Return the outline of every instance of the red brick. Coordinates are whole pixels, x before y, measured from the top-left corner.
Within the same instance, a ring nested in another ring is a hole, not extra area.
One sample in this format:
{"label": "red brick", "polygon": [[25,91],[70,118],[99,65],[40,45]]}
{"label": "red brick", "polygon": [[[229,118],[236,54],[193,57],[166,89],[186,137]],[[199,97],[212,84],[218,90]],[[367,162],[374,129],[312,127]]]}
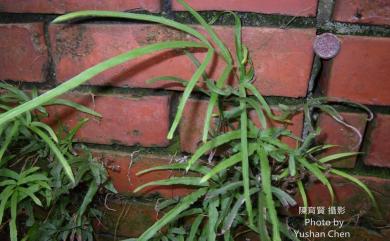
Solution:
{"label": "red brick", "polygon": [[149,168],[168,164],[175,158],[167,156],[147,155],[134,152],[133,155],[126,153],[102,151],[94,150],[93,153],[100,161],[104,163],[108,170],[114,186],[119,193],[135,196],[148,196],[156,194],[166,198],[171,198],[184,195],[189,193],[192,189],[178,186],[154,186],[146,188],[137,193],[133,193],[136,188],[146,183],[153,181],[165,179],[169,178],[173,176],[184,175],[178,171],[156,171],[137,176],[136,173]]}
{"label": "red brick", "polygon": [[186,152],[193,153],[196,149],[201,143],[204,121],[205,114],[207,110],[208,101],[190,99],[187,103],[185,108],[183,114],[179,130],[181,150]]}
{"label": "red brick", "polygon": [[[201,143],[202,134],[203,132],[204,118],[207,108],[208,102],[204,100],[198,100],[190,99],[187,104],[184,111],[180,128],[180,138],[181,150],[186,152],[193,153],[196,149]],[[296,135],[300,137],[303,126],[303,114],[298,114],[292,118],[293,124],[288,128]],[[289,138],[285,138],[285,142],[292,146],[296,144],[295,140]],[[259,125],[256,114],[251,112],[251,117],[255,123]],[[280,126],[280,124],[271,121],[270,126]]]}
{"label": "red brick", "polygon": [[[159,41],[169,40],[169,38],[180,39],[185,38],[184,34],[156,25],[135,24],[130,25],[108,24],[89,24],[85,25],[76,25],[72,26],[54,25],[50,26],[50,33],[53,44],[54,60],[56,67],[56,72],[58,81],[62,82],[76,75],[86,69],[102,61],[138,47]],[[185,57],[173,51],[165,51],[134,60],[113,69],[107,71],[92,79],[89,83],[96,85],[127,86],[131,87],[154,88],[177,86],[180,85],[164,82],[159,82],[155,84],[150,84],[146,83],[147,80],[161,75],[176,75],[189,78],[194,69],[190,61]],[[179,69],[177,63],[183,63]]]}
{"label": "red brick", "polygon": [[30,82],[41,82],[45,81],[48,58],[47,53],[47,49],[44,38],[44,34],[43,23],[25,23],[21,24],[0,24],[0,71],[0,80],[18,80]]}
{"label": "red brick", "polygon": [[[211,1],[201,0],[185,0],[189,5],[195,9],[201,11],[215,10],[220,11],[233,10],[231,11],[251,12],[271,14],[277,14],[299,16],[315,16],[317,9],[317,0],[243,0],[239,1],[233,0],[215,0]],[[173,10],[180,11],[185,10],[176,0],[172,0],[172,6]]]}
{"label": "red brick", "polygon": [[[320,144],[334,144],[339,146],[327,150],[321,156],[329,155],[342,152],[356,152],[360,150],[361,143],[359,144],[360,140],[361,141],[357,133],[351,129],[333,119],[333,118],[326,114],[321,114],[318,121],[318,126],[322,129],[321,134],[317,138],[317,142]],[[345,113],[340,113],[346,123],[356,128],[360,133],[362,137],[364,136],[367,119],[367,114],[361,113],[347,113],[343,112]],[[333,167],[353,168],[356,162],[357,156],[342,159],[332,162]]]}
{"label": "red brick", "polygon": [[72,0],[36,0],[32,1],[28,0],[19,0],[16,5],[14,0],[0,0],[0,11],[3,12],[26,13],[55,13],[59,14],[69,12],[84,10],[110,10],[115,11],[138,10],[145,10],[153,12],[159,12],[161,7],[160,0],[90,0],[86,1]]}
{"label": "red brick", "polygon": [[333,19],[337,21],[355,23],[373,24],[380,25],[390,25],[390,2],[387,0],[336,0],[333,15]]}
{"label": "red brick", "polygon": [[[105,24],[86,24],[72,26],[54,25],[50,26],[50,33],[53,49],[57,80],[62,82],[78,74],[84,70],[104,60],[129,50],[158,41],[177,39],[189,39],[187,35],[161,26],[144,24],[125,25]],[[243,31],[243,39],[250,51],[256,70],[257,79],[254,83],[261,91],[265,95],[287,96],[296,97],[305,96],[312,62],[312,43],[315,33],[315,29],[292,29],[284,30],[273,28],[262,28],[246,27]],[[172,75],[181,77],[188,80],[196,69],[187,57],[180,53],[173,51],[165,51],[137,59],[105,72],[89,81],[90,84],[99,85],[125,86],[147,88],[176,88],[180,85],[170,82],[160,82],[153,84],[147,84],[145,80],[164,75]],[[222,39],[233,49],[234,43],[232,28],[220,26],[215,28]],[[224,65],[220,59],[216,58],[209,66],[208,73],[215,78]],[[205,53],[198,53],[197,56],[202,58]]]}
{"label": "red brick", "polygon": [[390,83],[387,78],[390,74],[390,68],[387,67],[390,65],[390,39],[377,37],[349,36],[339,36],[342,42],[340,53],[335,57],[333,61],[328,62],[325,68],[328,69],[327,73],[323,76],[322,83],[325,93],[329,96],[346,98],[353,101],[367,104],[386,105],[390,105],[390,96],[388,93],[390,89]]}
{"label": "red brick", "polygon": [[[90,120],[79,130],[76,136],[76,140],[84,142],[102,144],[113,144],[115,143],[129,146],[138,144],[144,146],[167,146],[169,143],[166,138],[169,125],[169,106],[170,96],[154,96],[134,97],[126,95],[102,95],[94,96],[86,94],[77,93],[73,93],[66,96],[66,98],[89,107],[100,113],[103,117],[100,119],[89,116]],[[59,123],[63,123],[67,126],[74,127],[80,119],[86,117],[86,115],[69,107],[58,106],[49,108],[50,118],[49,122],[52,124]]]}
{"label": "red brick", "polygon": [[[306,96],[308,82],[311,70],[313,55],[312,47],[315,35],[315,29],[285,29],[269,28],[247,27],[243,29],[243,43],[247,46],[255,68],[255,80],[254,84],[263,95],[270,96],[278,96],[301,97]],[[219,32],[221,38],[226,40],[232,50],[234,43],[232,31],[225,30]]]}
{"label": "red brick", "polygon": [[367,139],[368,143],[368,156],[364,159],[365,164],[373,166],[386,167],[390,167],[390,130],[390,115],[381,114],[377,114],[375,120],[374,127]]}
{"label": "red brick", "polygon": [[[121,202],[113,200],[108,199],[107,206],[102,205],[98,208],[103,212],[103,219],[99,221],[95,222],[94,231],[98,233],[113,234],[122,237],[138,237],[163,215],[162,213],[158,214],[154,209],[156,203],[150,202],[139,202],[135,201],[127,202]],[[114,240],[112,239],[103,239],[103,237],[100,237],[101,240]]]}
{"label": "red brick", "polygon": [[[374,195],[379,207],[382,217],[378,217],[365,191],[349,181],[340,177],[333,176],[331,179],[332,186],[335,192],[336,202],[332,206],[344,206],[346,209],[346,214],[342,215],[337,215],[337,219],[348,219],[359,216],[369,221],[372,225],[381,226],[386,225],[390,220],[390,179],[386,179],[374,177],[355,176],[367,185],[370,190]],[[327,207],[331,205],[330,200],[330,196],[327,188],[319,182],[309,185],[306,189],[310,206],[323,206]],[[303,204],[298,204],[297,206],[302,205]]]}

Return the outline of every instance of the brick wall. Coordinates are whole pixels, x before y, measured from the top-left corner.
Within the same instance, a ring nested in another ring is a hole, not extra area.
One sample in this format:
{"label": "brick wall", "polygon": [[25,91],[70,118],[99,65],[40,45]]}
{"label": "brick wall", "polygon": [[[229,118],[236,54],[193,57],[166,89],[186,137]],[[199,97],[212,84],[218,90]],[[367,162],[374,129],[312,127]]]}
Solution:
{"label": "brick wall", "polygon": [[[318,140],[340,145],[339,150],[350,151],[364,151],[363,155],[345,160],[335,165],[345,168],[369,185],[375,192],[384,214],[383,220],[363,212],[365,227],[350,227],[359,236],[353,240],[383,240],[390,231],[387,225],[390,221],[389,203],[390,199],[390,83],[390,2],[385,0],[243,0],[239,1],[227,0],[187,0],[209,20],[218,12],[228,10],[237,11],[244,22],[243,39],[251,52],[258,77],[255,85],[273,104],[277,101],[287,104],[303,101],[310,96],[329,96],[345,98],[369,106],[376,116],[372,122],[367,122],[367,114],[351,108],[340,107],[343,117],[358,129],[364,141],[359,145],[358,135],[324,115],[318,117],[318,124],[324,131]],[[135,187],[143,182],[181,174],[162,171],[137,178],[134,173],[144,168],[170,162],[174,154],[182,152],[186,155],[194,150],[199,139],[201,119],[207,100],[199,95],[193,96],[185,110],[182,124],[172,142],[165,139],[182,88],[172,82],[147,84],[145,80],[162,75],[176,75],[187,79],[194,70],[187,58],[173,51],[166,51],[127,63],[99,75],[65,97],[89,106],[104,115],[101,120],[92,118],[77,135],[77,140],[89,144],[95,151],[95,155],[106,163],[115,186],[123,194],[133,197]],[[54,25],[49,22],[61,13],[86,9],[129,11],[148,11],[192,24],[189,16],[175,0],[112,0],[100,1],[52,0],[22,1],[0,0],[0,79],[17,84],[27,89],[36,86],[44,91],[70,78],[96,63],[130,49],[158,41],[183,38],[181,33],[159,25],[109,20],[88,21],[75,25]],[[135,237],[158,217],[153,208],[156,194],[165,197],[180,196],[191,190],[180,188],[157,188],[149,189],[127,202],[115,202],[115,211],[108,211],[107,221],[97,225],[102,240],[112,240],[112,222],[123,210],[127,210],[123,219],[131,225],[119,225],[117,234],[124,237]],[[331,32],[337,35],[341,42],[341,51],[334,59],[321,61],[323,66],[319,78],[311,78],[314,56],[312,48],[315,35],[325,32]],[[351,210],[360,210],[369,204],[360,191],[335,178],[336,194],[340,203],[346,203]],[[85,116],[65,107],[50,109],[51,115],[48,121],[54,125],[59,121],[71,126]],[[229,47],[233,46],[231,20],[223,17],[217,24],[216,30]],[[314,186],[309,196],[312,204],[325,202],[321,189]],[[303,116],[296,116],[291,129],[298,134],[303,132]],[[221,63],[214,63],[214,67],[208,69],[208,73],[218,73]]]}

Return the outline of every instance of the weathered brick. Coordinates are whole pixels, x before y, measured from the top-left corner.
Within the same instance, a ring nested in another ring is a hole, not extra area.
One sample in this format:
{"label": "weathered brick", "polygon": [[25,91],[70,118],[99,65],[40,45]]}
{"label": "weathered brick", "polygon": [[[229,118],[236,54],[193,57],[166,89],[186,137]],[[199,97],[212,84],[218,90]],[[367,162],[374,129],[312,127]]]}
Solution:
{"label": "weathered brick", "polygon": [[181,176],[184,174],[179,171],[156,171],[137,176],[136,173],[149,168],[157,166],[166,165],[173,161],[175,157],[139,154],[137,151],[132,154],[124,153],[93,150],[93,153],[100,161],[104,163],[107,168],[114,186],[119,193],[135,196],[148,196],[156,194],[166,198],[171,198],[186,195],[192,190],[189,188],[178,186],[154,186],[148,187],[136,193],[133,192],[136,188],[146,183],[153,181],[165,179],[175,176]]}
{"label": "weathered brick", "polygon": [[43,23],[37,23],[4,24],[0,24],[0,80],[17,80],[31,82],[44,82],[47,71],[47,66],[48,60],[47,49],[44,38],[44,34]]}
{"label": "weathered brick", "polygon": [[[103,116],[101,119],[89,117],[90,119],[78,132],[76,136],[76,140],[84,142],[102,144],[119,144],[131,146],[138,144],[144,146],[165,146],[169,144],[166,137],[169,126],[169,106],[170,96],[154,96],[134,97],[127,95],[92,95],[77,93],[72,93],[65,96],[65,98],[84,105],[93,109]],[[70,127],[74,127],[80,119],[87,117],[86,114],[80,112],[69,107],[59,106],[54,106],[49,108],[50,117],[48,121],[51,125],[62,123]]]}
{"label": "weathered brick", "polygon": [[179,130],[181,150],[185,152],[193,153],[201,143],[205,114],[207,110],[208,101],[202,100],[198,100],[190,99],[187,103],[185,108],[183,114]]}
{"label": "weathered brick", "polygon": [[[150,202],[142,202],[132,201],[130,202],[108,201],[105,207],[103,204],[99,209],[103,212],[103,218],[100,222],[96,222],[94,226],[95,232],[100,233],[112,234],[116,235],[120,237],[134,237],[134,238],[139,236],[158,220],[163,214],[158,214],[154,209],[156,203]],[[106,240],[109,238],[105,239],[101,236],[101,240]]]}
{"label": "weathered brick", "polygon": [[[181,150],[186,152],[193,153],[201,142],[202,135],[203,131],[204,119],[207,108],[208,102],[204,100],[200,100],[190,99],[185,107],[180,128],[180,138]],[[303,126],[303,114],[298,114],[292,118],[293,124],[288,127],[294,135],[300,136]],[[283,141],[294,147],[296,143],[293,139],[287,138]],[[251,112],[250,116],[255,123],[259,125],[256,114]],[[270,126],[280,126],[280,123],[270,122]]]}
{"label": "weathered brick", "polygon": [[[315,29],[288,29],[266,28],[248,27],[243,30],[243,43],[247,46],[255,68],[256,79],[254,83],[256,87],[263,95],[270,96],[278,96],[301,97],[306,96],[308,82],[310,74],[313,57],[313,52],[312,47],[315,35]],[[228,43],[231,43],[231,49],[233,49],[233,35],[226,31],[221,31],[220,34],[223,39],[229,39]]]}
{"label": "weathered brick", "polygon": [[[317,8],[317,0],[243,0],[239,1],[233,0],[215,0],[211,1],[201,0],[186,0],[187,3],[196,10],[203,11],[211,10],[224,11],[228,10],[246,12],[252,12],[272,14],[277,14],[299,16],[315,16]],[[176,0],[172,0],[172,6],[173,10],[180,11],[184,10],[183,6],[179,4]]]}
{"label": "weathered brick", "polygon": [[[318,121],[318,126],[322,129],[321,134],[317,138],[317,142],[320,144],[334,144],[339,146],[326,150],[321,156],[329,155],[342,152],[356,152],[360,150],[361,143],[359,143],[364,135],[366,125],[367,121],[367,114],[361,113],[348,113],[344,112],[340,113],[343,118],[344,122],[354,127],[361,135],[361,137],[352,129],[338,122],[328,115],[326,114],[321,114]],[[332,162],[332,166],[337,167],[349,168],[353,168],[356,162],[357,156],[352,156],[354,157],[345,158],[337,160]]]}
{"label": "weathered brick", "polygon": [[325,93],[329,96],[345,98],[349,99],[353,101],[367,104],[386,105],[390,104],[390,96],[388,93],[390,89],[390,82],[387,80],[390,73],[389,63],[390,64],[390,38],[354,36],[339,36],[342,42],[340,53],[331,61],[327,62],[325,68],[327,70],[322,78],[321,84]]}
{"label": "weathered brick", "polygon": [[[333,206],[344,206],[346,209],[346,213],[342,215],[337,215],[337,219],[348,220],[355,220],[356,218],[363,219],[375,226],[385,226],[390,220],[390,179],[379,178],[375,177],[355,176],[360,180],[367,185],[369,189],[373,194],[378,204],[380,213],[382,217],[378,216],[366,192],[365,191],[349,181],[340,177],[332,176],[331,181],[335,194],[335,203],[331,205],[331,199],[328,190],[325,186],[318,182],[307,186],[306,191],[310,206],[322,206],[326,207]],[[293,211],[296,213],[297,206],[303,206],[298,196],[298,204]]]}
{"label": "weathered brick", "polygon": [[367,139],[368,145],[367,151],[368,153],[367,157],[364,159],[364,163],[367,165],[383,167],[390,167],[390,158],[389,160],[390,154],[390,115],[381,114],[377,114],[375,119],[374,126],[370,134]]}
{"label": "weathered brick", "polygon": [[390,25],[390,2],[387,0],[336,0],[333,15],[333,19],[337,21],[355,23],[373,24],[380,25]]}
{"label": "weathered brick", "polygon": [[[50,34],[53,45],[54,61],[56,65],[57,80],[61,82],[65,81],[86,69],[102,61],[120,54],[145,45],[170,39],[182,39],[187,37],[176,31],[155,25],[141,24],[128,25],[108,24],[85,24],[73,26],[55,25],[50,25]],[[165,51],[135,59],[127,63],[107,71],[88,82],[95,85],[123,86],[149,88],[176,87],[181,85],[170,82],[158,82],[155,84],[150,84],[146,83],[147,80],[161,75],[177,75],[188,79],[194,68],[190,61],[182,55],[173,51]]]}
{"label": "weathered brick", "polygon": [[55,13],[59,14],[69,12],[84,10],[107,10],[116,11],[139,10],[146,10],[152,12],[159,12],[161,8],[160,0],[90,0],[86,1],[72,0],[36,0],[32,1],[26,0],[20,0],[16,5],[14,0],[0,0],[0,12],[29,13]]}
{"label": "weathered brick", "polygon": [[[89,67],[109,58],[129,50],[152,43],[175,39],[191,39],[187,35],[162,26],[143,24],[126,25],[104,24],[83,24],[81,25],[51,25],[50,30],[57,80],[62,82],[78,74]],[[265,95],[300,97],[306,95],[307,87],[312,61],[312,43],[315,33],[315,29],[292,29],[284,30],[273,28],[264,28],[244,27],[243,32],[243,41],[248,47],[255,66],[257,79],[253,84]],[[92,79],[89,83],[97,85],[125,86],[147,88],[179,88],[177,83],[161,81],[153,84],[146,83],[146,80],[159,76],[170,75],[177,76],[188,80],[195,70],[194,66],[186,56],[176,51],[164,51],[134,60],[105,72]],[[222,40],[232,49],[234,49],[233,28],[219,25],[216,29]],[[208,73],[215,79],[220,72],[224,65],[220,59],[214,58],[208,69]],[[197,53],[196,56],[202,58],[205,53]]]}

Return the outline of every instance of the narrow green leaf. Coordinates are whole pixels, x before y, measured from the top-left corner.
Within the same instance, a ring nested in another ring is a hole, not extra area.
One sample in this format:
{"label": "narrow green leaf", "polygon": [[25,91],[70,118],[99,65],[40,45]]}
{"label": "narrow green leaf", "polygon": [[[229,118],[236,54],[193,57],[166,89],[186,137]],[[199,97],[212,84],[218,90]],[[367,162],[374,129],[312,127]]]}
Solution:
{"label": "narrow green leaf", "polygon": [[[249,55],[247,57],[247,63],[249,64],[249,68],[245,73],[245,80],[243,81],[247,82],[250,82],[254,80],[255,73],[255,69],[252,61]],[[248,51],[246,46],[244,46],[245,51]]]}
{"label": "narrow green leaf", "polygon": [[97,192],[99,187],[95,181],[96,180],[92,180],[89,184],[87,193],[86,194],[80,207],[79,208],[77,216],[77,225],[81,225],[82,217],[86,211],[88,206],[93,200],[94,197]]}
{"label": "narrow green leaf", "polygon": [[78,130],[86,123],[90,120],[87,118],[83,118],[77,122],[76,126],[73,127],[66,136],[65,139],[66,141],[71,142],[72,142],[73,139]]}
{"label": "narrow green leaf", "polygon": [[260,236],[260,240],[265,241],[270,241],[270,239],[267,228],[266,223],[266,214],[265,200],[264,194],[263,192],[259,192],[258,195],[258,232]]}
{"label": "narrow green leaf", "polygon": [[227,120],[233,119],[239,117],[242,111],[239,106],[235,107],[234,107],[228,110],[223,111],[222,116],[223,114],[224,119]]}
{"label": "narrow green leaf", "polygon": [[203,48],[206,46],[199,43],[188,41],[168,41],[149,45],[144,47],[141,47],[119,55],[102,62],[86,70],[55,88],[48,91],[33,100],[26,102],[0,115],[0,126],[20,115],[46,103],[56,97],[84,83],[93,77],[103,72],[104,71],[138,57],[143,56],[158,51],[169,49],[190,48],[188,47],[199,48]]}
{"label": "narrow green leaf", "polygon": [[288,164],[289,172],[290,176],[295,176],[296,174],[296,169],[295,156],[293,155],[289,155],[289,159]]}
{"label": "narrow green leaf", "polygon": [[[194,65],[197,68],[199,68],[201,64],[199,60],[195,57],[193,53],[185,49],[183,51],[185,54]],[[201,75],[203,79],[203,81],[205,81],[209,80],[209,78],[206,72],[205,72]]]}
{"label": "narrow green leaf", "polygon": [[11,241],[17,241],[17,226],[16,222],[17,216],[17,209],[18,197],[18,193],[17,191],[13,193],[13,194],[10,201],[11,215],[11,219],[9,223]]}
{"label": "narrow green leaf", "polygon": [[216,165],[211,171],[204,176],[202,178],[200,181],[202,183],[207,181],[211,178],[213,177],[220,172],[227,169],[232,166],[240,162],[242,158],[242,156],[241,152],[238,153],[233,155],[228,158],[223,160]]}
{"label": "narrow green leaf", "polygon": [[211,199],[219,195],[222,195],[230,191],[232,191],[238,188],[242,187],[242,182],[240,181],[236,181],[238,182],[232,182],[228,183],[217,189],[213,189],[208,192],[206,196],[206,199]]}
{"label": "narrow green leaf", "polygon": [[206,183],[200,183],[201,178],[197,177],[171,177],[173,178],[160,180],[150,182],[142,185],[138,187],[133,191],[136,192],[137,192],[149,186],[163,186],[178,185],[197,186],[207,186],[210,184]]}
{"label": "narrow green leaf", "polygon": [[[224,221],[228,215],[231,210],[231,206],[234,200],[234,199],[233,195],[232,195],[226,194],[228,195],[221,195],[221,206],[219,214],[219,219],[217,223],[217,226],[220,227],[221,223],[222,225]],[[242,187],[242,182],[241,185]],[[207,199],[207,196],[206,197]]]}
{"label": "narrow green leaf", "polygon": [[32,167],[31,167],[21,172],[19,179],[20,181],[20,179],[24,179],[27,176],[33,173],[38,171],[40,168],[41,167],[34,166]]}
{"label": "narrow green leaf", "polygon": [[30,123],[30,126],[35,126],[33,127],[41,128],[47,131],[48,134],[50,135],[54,142],[58,143],[58,140],[57,136],[51,127],[42,122],[35,121]]}
{"label": "narrow green leaf", "polygon": [[[209,180],[211,178],[215,177],[215,175],[224,170],[226,170],[230,167],[238,163],[242,160],[242,154],[243,153],[239,152],[221,161],[212,169],[204,176],[202,177],[201,182],[205,182]],[[250,156],[254,153],[257,144],[251,144],[250,143],[249,148],[247,155]]]}
{"label": "narrow green leaf", "polygon": [[342,171],[334,169],[331,169],[330,172],[346,179],[349,180],[357,185],[365,191],[368,195],[373,205],[376,209],[378,212],[379,208],[376,201],[374,196],[367,186],[362,182],[358,179]]}
{"label": "narrow green leaf", "polygon": [[259,121],[263,129],[266,129],[267,127],[267,121],[265,116],[263,112],[260,108],[258,103],[254,100],[250,98],[246,98],[247,103],[255,110],[259,119]]}
{"label": "narrow green leaf", "polygon": [[311,154],[317,152],[331,148],[336,147],[339,145],[335,145],[327,144],[325,145],[321,145],[315,146],[307,150],[307,153]]}
{"label": "narrow green leaf", "polygon": [[0,187],[12,185],[16,185],[16,181],[14,180],[8,180],[10,179],[2,181],[0,183]]}
{"label": "narrow green leaf", "polygon": [[[207,188],[202,188],[188,195],[181,200],[180,203],[168,212],[159,220],[155,223],[139,237],[137,241],[149,241],[158,231],[172,220],[178,215],[182,212],[187,209],[195,202],[207,192]],[[130,239],[125,239],[127,240],[122,240],[125,241],[130,241]]]}
{"label": "narrow green leaf", "polygon": [[234,241],[231,235],[230,231],[228,231],[223,234],[224,236],[224,241]]}
{"label": "narrow green leaf", "polygon": [[3,217],[6,207],[8,201],[11,196],[14,192],[14,186],[8,186],[1,192],[0,197],[1,197],[0,202],[0,224],[2,224]]}
{"label": "narrow green leaf", "polygon": [[272,237],[273,241],[281,241],[281,239],[279,231],[279,221],[272,194],[271,174],[271,170],[267,156],[266,152],[260,147],[259,146],[258,151],[260,161],[261,175],[262,185],[263,191],[265,195],[265,201],[268,212],[272,226]]}
{"label": "narrow green leaf", "polygon": [[[202,142],[206,142],[208,138],[208,133],[210,128],[211,118],[216,104],[218,99],[218,95],[217,92],[213,91],[212,90],[210,99],[206,112],[202,138]],[[230,74],[232,69],[231,65],[227,65],[224,69],[221,75],[217,81],[217,85],[216,88],[218,89],[222,88],[224,84],[228,78]]]}
{"label": "narrow green leaf", "polygon": [[[188,82],[189,81],[175,76],[158,76],[160,77],[155,77],[146,81],[146,83],[152,84],[159,81],[171,81],[179,83],[183,86],[187,86]],[[209,95],[209,93],[203,89],[198,87],[199,86],[195,86],[194,89],[195,90],[204,93],[204,94]]]}
{"label": "narrow green leaf", "polygon": [[172,139],[175,131],[180,121],[186,103],[196,84],[200,77],[201,76],[212,59],[213,54],[213,50],[209,49],[204,60],[203,61],[201,65],[195,72],[188,83],[180,99],[176,114],[174,120],[167,137],[168,139]]}
{"label": "narrow green leaf", "polygon": [[161,202],[159,202],[159,199],[157,202],[155,206],[155,210],[158,212],[159,212],[164,209],[168,207],[178,203],[179,200],[177,199],[168,199],[166,200],[165,200]]}
{"label": "narrow green leaf", "polygon": [[358,152],[346,152],[344,153],[338,153],[326,156],[318,160],[318,162],[323,163],[329,162],[335,160],[352,156],[355,156],[362,153]]}
{"label": "narrow green leaf", "polygon": [[153,84],[159,81],[171,81],[179,83],[185,86],[188,84],[188,80],[183,79],[175,76],[159,76],[150,79],[146,81],[146,83],[151,84]]}
{"label": "narrow green leaf", "polygon": [[[244,45],[242,46],[243,54],[243,60],[242,58],[241,64],[246,64],[248,62],[249,52],[248,48]],[[248,75],[250,76],[251,75],[250,71]],[[247,79],[246,80],[250,79],[248,80],[250,80],[253,78],[249,78]]]}
{"label": "narrow green leaf", "polygon": [[195,238],[196,234],[201,223],[203,219],[203,215],[198,215],[195,219],[191,226],[190,232],[188,237],[186,241],[196,241]]}
{"label": "narrow green leaf", "polygon": [[319,179],[321,183],[322,183],[327,187],[329,192],[331,196],[331,201],[333,204],[334,200],[334,192],[332,187],[328,179],[321,171],[316,165],[310,163],[304,158],[298,158],[298,161],[308,170],[315,176]]}
{"label": "narrow green leaf", "polygon": [[92,115],[97,117],[101,117],[103,116],[99,113],[85,106],[68,100],[62,99],[54,99],[45,104],[45,106],[52,105],[62,105],[71,107],[81,112]]}
{"label": "narrow green leaf", "polygon": [[33,192],[30,190],[26,188],[22,187],[18,186],[20,187],[17,187],[17,190],[24,193],[30,197],[34,202],[36,205],[37,203],[37,205],[42,207],[42,203],[37,196],[35,196],[34,192]]}
{"label": "narrow green leaf", "polygon": [[197,149],[197,150],[192,156],[189,161],[188,161],[186,170],[188,171],[190,168],[201,156],[215,148],[231,141],[237,139],[239,139],[241,135],[239,131],[230,131],[214,138],[215,139],[210,140]]}
{"label": "narrow green leaf", "polygon": [[5,168],[1,168],[3,169],[0,169],[0,176],[3,177],[11,178],[15,180],[18,180],[19,178],[19,174],[14,171],[10,169]]}
{"label": "narrow green leaf", "polygon": [[240,137],[241,143],[240,143],[242,158],[241,156],[242,173],[244,192],[246,210],[247,210],[249,225],[253,225],[253,216],[252,203],[250,197],[250,181],[249,170],[248,145],[248,120],[246,103],[244,99],[246,98],[246,92],[245,88],[243,84],[243,80],[244,79],[240,78],[239,90],[240,100],[240,107],[243,111],[241,112],[240,119],[240,133],[241,139]]}
{"label": "narrow green leaf", "polygon": [[[245,198],[244,195],[240,195],[237,199],[226,218],[225,218],[221,232],[223,234],[228,231],[229,231],[233,223],[236,218],[241,207],[245,202]],[[258,188],[252,188],[250,191],[250,195],[252,195],[260,191],[260,189]]]}
{"label": "narrow green leaf", "polygon": [[113,18],[135,20],[139,20],[143,21],[152,22],[165,25],[180,30],[189,34],[197,38],[210,47],[211,47],[205,36],[204,36],[196,30],[188,25],[184,24],[162,17],[158,16],[154,16],[146,14],[129,13],[114,11],[102,11],[89,10],[85,11],[80,11],[67,14],[58,17],[51,22],[54,23],[61,23],[83,19],[101,17]]}
{"label": "narrow green leaf", "polygon": [[219,48],[223,57],[228,64],[232,64],[232,59],[229,51],[223,43],[216,33],[212,28],[202,17],[202,16],[193,9],[185,2],[182,0],[177,0],[186,10],[190,12],[193,17],[201,24],[208,33],[213,41],[214,41]]}
{"label": "narrow green leaf", "polygon": [[246,48],[243,48],[241,36],[242,30],[241,21],[239,17],[234,12],[230,12],[230,13],[234,18],[235,22],[234,27],[234,35],[235,43],[236,55],[238,62],[239,66],[239,70],[241,77],[244,77],[245,75],[245,65],[247,56],[247,52],[248,53]]}
{"label": "narrow green leaf", "polygon": [[[187,166],[187,164],[185,163],[173,163],[175,164],[163,165],[154,167],[143,170],[135,174],[138,176],[147,173],[155,171],[164,170],[185,170]],[[204,175],[208,174],[210,171],[210,169],[208,167],[200,165],[192,165],[190,169],[188,170],[192,171],[197,172]]]}
{"label": "narrow green leaf", "polygon": [[320,109],[321,111],[326,113],[334,118],[336,118],[342,120],[343,118],[339,112],[333,107],[329,105],[317,105],[316,107]]}
{"label": "narrow green leaf", "polygon": [[208,207],[208,225],[207,223],[208,229],[208,241],[215,241],[217,236],[216,233],[216,225],[218,218],[218,212],[217,208],[219,205],[219,199],[216,198],[212,200],[211,201]]}
{"label": "narrow green leaf", "polygon": [[[227,65],[219,79],[217,81],[217,88],[223,88],[224,83],[231,71],[232,67],[232,59],[229,51],[223,43],[209,24],[193,9],[186,3],[181,0],[177,0],[181,5],[194,16],[197,21],[202,25],[209,34],[211,38],[216,44],[219,48],[223,57],[225,60]],[[212,114],[216,101],[217,103],[218,96],[216,92],[212,92],[208,107],[206,112],[204,129],[203,130],[202,141],[205,142],[207,141],[208,132]]]}
{"label": "narrow green leaf", "polygon": [[17,133],[19,129],[19,121],[15,121],[11,129],[6,135],[4,142],[2,144],[0,151],[0,168],[3,164],[3,158],[2,158],[4,154],[11,142],[14,137]]}
{"label": "narrow green leaf", "polygon": [[33,126],[28,127],[33,131],[45,141],[45,142],[53,152],[64,169],[64,170],[66,174],[74,185],[75,181],[73,173],[71,168],[69,164],[65,158],[62,153],[49,137],[43,132],[39,129]]}
{"label": "narrow green leaf", "polygon": [[229,86],[226,86],[223,90],[218,88],[211,80],[207,80],[206,83],[207,87],[210,91],[215,93],[221,96],[227,97],[231,95],[233,92],[233,88]]}
{"label": "narrow green leaf", "polygon": [[[298,180],[297,183],[298,189],[302,199],[303,205],[307,210],[308,207],[308,201],[305,189],[303,184],[301,180]],[[306,214],[305,212],[305,216],[306,218]]]}
{"label": "narrow green leaf", "polygon": [[176,220],[189,216],[193,216],[197,214],[203,214],[204,212],[205,211],[201,208],[193,208],[182,212],[180,215],[177,215]]}
{"label": "narrow green leaf", "polygon": [[279,200],[282,205],[286,208],[294,206],[297,204],[295,200],[287,193],[281,189],[276,187],[272,187],[272,192]]}
{"label": "narrow green leaf", "polygon": [[251,91],[253,95],[257,98],[261,105],[261,106],[265,111],[269,118],[274,119],[272,120],[285,121],[280,116],[276,116],[272,113],[271,109],[268,104],[264,98],[256,88],[251,84],[247,82],[245,83],[244,84],[245,88],[246,88]]}
{"label": "narrow green leaf", "polygon": [[7,90],[16,96],[19,100],[21,102],[29,101],[30,99],[28,95],[24,92],[18,88],[10,84],[4,83],[0,83],[0,87],[1,89],[5,89]]}
{"label": "narrow green leaf", "polygon": [[295,152],[298,155],[300,155],[306,152],[307,152],[308,149],[312,144],[316,137],[320,134],[321,131],[318,127],[315,131],[311,131],[307,136],[301,145]]}

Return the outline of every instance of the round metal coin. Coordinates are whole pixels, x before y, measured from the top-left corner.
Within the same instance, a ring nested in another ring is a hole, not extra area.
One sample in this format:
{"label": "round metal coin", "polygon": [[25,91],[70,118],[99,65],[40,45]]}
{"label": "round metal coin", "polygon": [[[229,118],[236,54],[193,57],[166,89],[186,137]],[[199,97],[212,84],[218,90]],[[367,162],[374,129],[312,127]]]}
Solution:
{"label": "round metal coin", "polygon": [[340,49],[341,45],[340,41],[334,34],[328,33],[324,33],[322,34],[317,36],[314,42],[314,46],[313,47],[316,54],[321,58],[326,59],[330,59],[336,56],[338,53]]}

